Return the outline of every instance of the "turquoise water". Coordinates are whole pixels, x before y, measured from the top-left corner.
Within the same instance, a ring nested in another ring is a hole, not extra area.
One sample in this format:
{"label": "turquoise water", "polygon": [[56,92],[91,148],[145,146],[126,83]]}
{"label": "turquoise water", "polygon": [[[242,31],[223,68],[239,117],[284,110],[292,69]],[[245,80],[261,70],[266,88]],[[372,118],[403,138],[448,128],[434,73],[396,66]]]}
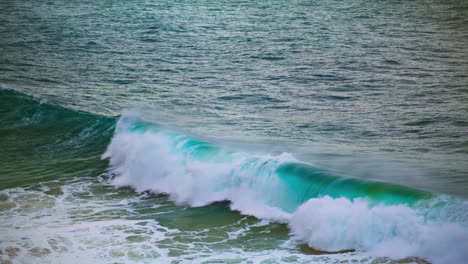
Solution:
{"label": "turquoise water", "polygon": [[[468,115],[468,4],[464,1],[382,1],[374,3],[363,1],[126,1],[8,1],[0,3],[0,234],[0,263],[338,263],[342,262],[385,263],[403,262],[462,263],[467,259]],[[332,253],[353,248],[355,252]]]}

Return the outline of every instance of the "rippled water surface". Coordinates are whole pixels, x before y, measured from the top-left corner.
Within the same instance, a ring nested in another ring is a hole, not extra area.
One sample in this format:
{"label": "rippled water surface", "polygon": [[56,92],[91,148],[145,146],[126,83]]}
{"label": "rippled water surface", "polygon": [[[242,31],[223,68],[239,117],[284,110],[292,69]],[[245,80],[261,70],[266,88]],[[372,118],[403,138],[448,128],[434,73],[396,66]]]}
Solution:
{"label": "rippled water surface", "polygon": [[[312,258],[290,236],[291,229],[285,224],[271,223],[230,210],[228,201],[193,209],[185,203],[175,205],[180,191],[161,191],[169,196],[135,192],[131,189],[112,189],[117,185],[110,179],[118,175],[145,175],[132,179],[130,186],[148,185],[145,172],[156,163],[162,171],[175,164],[192,165],[175,171],[195,175],[218,170],[220,165],[204,164],[211,152],[210,148],[223,148],[239,153],[228,157],[235,160],[244,154],[276,157],[285,151],[298,160],[316,165],[335,174],[400,185],[437,195],[442,194],[467,199],[468,184],[468,2],[463,0],[367,1],[360,0],[340,1],[269,0],[265,1],[159,1],[141,0],[119,1],[7,0],[0,2],[0,147],[0,218],[4,219],[0,229],[8,234],[0,238],[0,261],[20,259],[26,263],[38,258],[46,262],[90,252],[90,261],[150,262],[155,259],[186,262],[221,261],[272,261],[271,254],[282,262],[317,262],[332,263],[344,260],[375,261],[386,263],[386,258],[376,259],[356,253]],[[100,159],[109,144],[119,115],[138,112],[142,120],[200,140],[208,150],[196,160],[172,160],[142,147],[155,145],[162,150],[160,133],[137,139],[115,139],[130,144],[124,151],[107,155],[112,163],[120,156],[127,162],[116,175],[107,174],[108,162]],[[158,156],[135,156],[131,150]],[[104,247],[107,251],[85,251],[94,247]],[[152,191],[161,187],[150,181]],[[465,201],[461,211],[468,212]],[[116,234],[109,236],[108,227]],[[190,190],[196,195],[198,186]]]}

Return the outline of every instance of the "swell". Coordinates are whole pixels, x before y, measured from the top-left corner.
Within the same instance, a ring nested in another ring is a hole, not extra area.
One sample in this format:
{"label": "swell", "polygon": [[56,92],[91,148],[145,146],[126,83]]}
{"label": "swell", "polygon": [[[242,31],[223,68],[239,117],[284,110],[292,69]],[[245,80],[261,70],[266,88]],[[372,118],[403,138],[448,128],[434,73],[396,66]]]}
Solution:
{"label": "swell", "polygon": [[[269,201],[273,206],[277,202],[284,203],[284,198],[288,198],[289,205],[284,204],[280,207],[289,212],[294,211],[298,206],[311,198],[329,196],[334,198],[343,197],[350,199],[362,197],[367,197],[374,201],[389,204],[399,204],[403,203],[411,205],[418,201],[431,198],[432,194],[428,192],[390,183],[377,182],[348,177],[331,172],[307,162],[301,162],[286,152],[276,156],[255,154],[227,150],[218,145],[190,137],[186,135],[171,131],[158,125],[141,120],[136,113],[126,112],[119,121],[113,141],[103,157],[110,158],[112,168],[117,170],[119,175],[123,175],[119,169],[132,169],[136,162],[144,169],[147,161],[158,163],[159,170],[166,169],[160,176],[153,170],[143,171],[154,176],[148,176],[148,181],[157,180],[156,176],[167,177],[173,176],[173,172],[183,168],[183,173],[193,176],[207,177],[206,174],[218,174],[214,181],[228,178],[233,181],[225,184],[241,184],[242,179],[249,180],[252,187],[261,182],[253,182],[263,177],[262,181],[277,180],[284,192],[281,199],[273,199]],[[133,167],[123,167],[128,164]],[[137,175],[126,175],[130,177]],[[215,167],[219,172],[214,171]]]}
{"label": "swell", "polygon": [[[143,121],[136,113],[124,112],[117,124],[115,134],[102,158],[109,159],[111,173],[115,175],[112,183],[117,186],[130,186],[139,191],[150,191],[167,194],[175,203],[202,206],[218,201],[230,201],[230,208],[245,214],[288,224],[294,237],[316,249],[326,251],[337,251],[350,249],[363,250],[372,254],[399,258],[416,256],[427,259],[435,263],[461,263],[466,257],[468,223],[467,202],[449,196],[432,194],[428,192],[394,184],[364,180],[336,174],[312,164],[295,159],[292,155],[285,153],[279,155],[257,154],[229,150],[217,145],[169,130],[156,124]],[[448,245],[440,248],[440,243]]]}
{"label": "swell", "polygon": [[49,103],[44,99],[28,95],[9,89],[0,89],[0,148],[2,166],[0,166],[0,189],[20,186],[40,181],[93,173],[97,170],[103,171],[106,165],[98,158],[112,137],[116,118],[99,116],[66,108]]}

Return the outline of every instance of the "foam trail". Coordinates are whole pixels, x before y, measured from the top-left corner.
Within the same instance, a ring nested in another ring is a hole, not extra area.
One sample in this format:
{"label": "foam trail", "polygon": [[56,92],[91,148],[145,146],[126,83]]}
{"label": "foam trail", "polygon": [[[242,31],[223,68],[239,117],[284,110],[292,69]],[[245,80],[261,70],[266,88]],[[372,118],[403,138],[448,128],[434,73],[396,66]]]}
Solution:
{"label": "foam trail", "polygon": [[201,206],[217,201],[230,200],[232,209],[260,218],[287,223],[295,237],[317,249],[328,251],[351,249],[363,250],[372,255],[399,258],[413,256],[425,258],[435,263],[462,263],[467,257],[468,241],[467,216],[467,203],[451,198],[445,198],[405,187],[390,184],[364,181],[332,174],[311,164],[300,162],[287,153],[275,156],[228,151],[218,146],[177,133],[167,131],[156,125],[142,121],[133,113],[125,112],[118,123],[114,137],[102,157],[110,160],[111,172],[116,175],[112,184],[119,186],[131,186],[138,191],[150,190],[159,193],[166,193],[177,203]]}

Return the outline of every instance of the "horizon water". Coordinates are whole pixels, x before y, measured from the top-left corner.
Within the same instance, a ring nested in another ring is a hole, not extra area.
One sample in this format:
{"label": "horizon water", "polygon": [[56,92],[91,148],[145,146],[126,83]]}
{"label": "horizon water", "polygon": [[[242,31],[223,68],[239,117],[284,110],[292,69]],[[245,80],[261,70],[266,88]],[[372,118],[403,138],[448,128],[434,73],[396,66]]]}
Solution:
{"label": "horizon water", "polygon": [[465,263],[468,259],[468,5],[466,1],[257,1],[62,1],[6,1],[0,3],[0,263],[417,263]]}

